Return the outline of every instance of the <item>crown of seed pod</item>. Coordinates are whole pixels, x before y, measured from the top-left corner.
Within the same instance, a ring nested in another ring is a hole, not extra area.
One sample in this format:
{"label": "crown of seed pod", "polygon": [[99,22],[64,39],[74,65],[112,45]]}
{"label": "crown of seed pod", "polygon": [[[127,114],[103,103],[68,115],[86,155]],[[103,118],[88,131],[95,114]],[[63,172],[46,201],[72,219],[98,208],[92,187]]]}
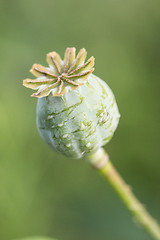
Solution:
{"label": "crown of seed pod", "polygon": [[75,48],[67,48],[64,56],[64,60],[55,52],[47,53],[47,62],[50,67],[44,67],[38,64],[34,64],[31,70],[32,74],[37,77],[35,80],[29,79],[25,79],[22,84],[27,87],[38,91],[30,96],[38,97],[37,108],[37,126],[40,134],[44,141],[57,151],[74,158],[80,158],[87,154],[93,153],[110,140],[119,122],[119,113],[115,98],[111,90],[105,82],[93,74],[94,68],[94,57],[89,58],[89,60],[85,62],[87,53],[84,48],[80,50],[76,57],[75,52]]}

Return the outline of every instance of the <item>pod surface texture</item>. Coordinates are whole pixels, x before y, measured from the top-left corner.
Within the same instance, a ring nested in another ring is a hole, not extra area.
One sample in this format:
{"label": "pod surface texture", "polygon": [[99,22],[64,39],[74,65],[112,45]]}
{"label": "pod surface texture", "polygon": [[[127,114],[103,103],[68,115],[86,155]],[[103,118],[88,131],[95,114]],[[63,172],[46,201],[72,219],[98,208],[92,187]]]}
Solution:
{"label": "pod surface texture", "polygon": [[120,115],[118,109],[115,98],[111,90],[105,82],[93,74],[91,74],[87,79],[85,84],[77,89],[61,96],[56,97],[51,95],[38,99],[37,106],[37,124],[38,130],[43,140],[55,150],[69,157],[76,158],[80,158],[87,154],[93,153],[110,140],[116,130],[119,120]]}

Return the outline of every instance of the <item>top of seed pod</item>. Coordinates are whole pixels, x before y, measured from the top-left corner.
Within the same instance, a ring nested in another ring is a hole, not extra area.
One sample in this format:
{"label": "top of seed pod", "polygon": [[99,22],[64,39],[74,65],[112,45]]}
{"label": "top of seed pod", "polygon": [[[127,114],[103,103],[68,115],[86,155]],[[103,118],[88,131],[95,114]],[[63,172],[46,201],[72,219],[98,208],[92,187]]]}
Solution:
{"label": "top of seed pod", "polygon": [[84,80],[94,71],[94,57],[89,58],[87,62],[85,62],[86,57],[87,53],[84,48],[80,50],[76,57],[76,48],[67,48],[64,55],[64,60],[62,60],[58,53],[54,52],[47,53],[47,62],[49,66],[48,68],[38,64],[34,64],[30,72],[37,78],[33,80],[31,79],[27,79],[23,80],[23,84],[25,87],[37,90],[37,92],[32,94],[31,96],[40,98],[48,96],[50,93],[54,96],[60,96],[66,93],[75,89],[84,84]]}

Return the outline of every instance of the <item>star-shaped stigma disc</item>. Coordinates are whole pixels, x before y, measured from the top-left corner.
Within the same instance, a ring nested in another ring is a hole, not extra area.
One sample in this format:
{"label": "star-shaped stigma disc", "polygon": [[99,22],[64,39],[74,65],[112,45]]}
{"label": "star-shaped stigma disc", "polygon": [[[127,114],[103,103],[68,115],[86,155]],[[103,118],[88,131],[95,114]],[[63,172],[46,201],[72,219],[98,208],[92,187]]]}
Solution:
{"label": "star-shaped stigma disc", "polygon": [[62,60],[60,56],[56,52],[52,52],[47,54],[47,62],[49,66],[48,68],[38,64],[34,64],[30,72],[37,78],[33,80],[31,79],[26,79],[23,81],[23,85],[28,88],[34,89],[38,91],[34,93],[30,96],[36,97],[40,97],[39,98],[48,96],[50,93],[53,96],[60,96],[66,93],[75,89],[84,84],[84,80],[86,80],[89,75],[94,71],[94,57],[89,58],[87,62],[85,62],[86,57],[87,53],[84,48],[80,50],[76,57],[76,48],[67,48],[64,55],[64,60]]}

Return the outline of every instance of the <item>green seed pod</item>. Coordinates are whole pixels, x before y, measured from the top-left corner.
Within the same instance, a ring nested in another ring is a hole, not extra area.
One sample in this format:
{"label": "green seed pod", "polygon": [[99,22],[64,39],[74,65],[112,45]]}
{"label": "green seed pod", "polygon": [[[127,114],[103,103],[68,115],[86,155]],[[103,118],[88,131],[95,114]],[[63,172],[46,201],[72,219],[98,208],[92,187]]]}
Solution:
{"label": "green seed pod", "polygon": [[80,158],[87,154],[93,153],[110,140],[116,130],[119,120],[119,113],[115,98],[111,90],[105,82],[93,74],[94,57],[91,57],[85,64],[86,54],[86,50],[82,48],[75,58],[75,48],[67,48],[65,52],[64,62],[56,52],[49,53],[47,56],[47,61],[50,67],[46,68],[37,64],[33,65],[31,72],[38,78],[34,80],[28,79],[23,80],[23,85],[27,87],[38,91],[31,95],[38,98],[37,107],[37,126],[40,134],[44,141],[48,144],[55,150],[69,157]]}

